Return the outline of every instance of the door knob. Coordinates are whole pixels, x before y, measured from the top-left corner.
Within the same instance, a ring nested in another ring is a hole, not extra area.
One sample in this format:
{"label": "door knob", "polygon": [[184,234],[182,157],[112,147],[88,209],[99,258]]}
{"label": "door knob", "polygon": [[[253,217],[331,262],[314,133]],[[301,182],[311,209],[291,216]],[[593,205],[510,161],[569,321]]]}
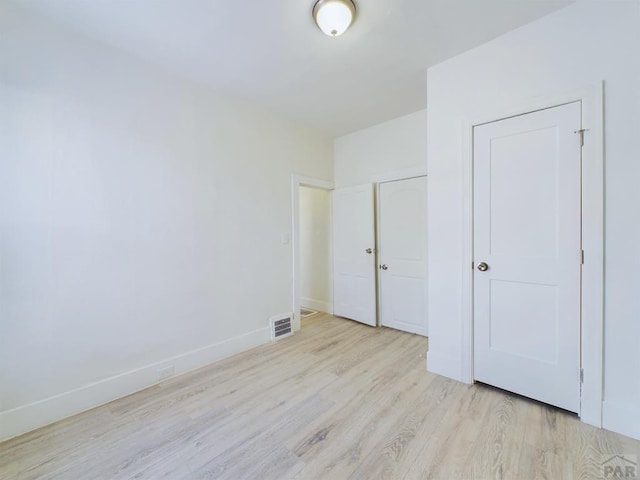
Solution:
{"label": "door knob", "polygon": [[479,264],[478,262],[477,268],[479,271],[484,272],[488,270],[489,268],[488,264],[484,262],[480,262]]}
{"label": "door knob", "polygon": [[368,254],[372,254],[373,253],[373,249],[372,248],[368,248],[364,251]]}
{"label": "door knob", "polygon": [[388,269],[388,265],[384,264],[383,264],[378,267],[382,270],[386,270]]}

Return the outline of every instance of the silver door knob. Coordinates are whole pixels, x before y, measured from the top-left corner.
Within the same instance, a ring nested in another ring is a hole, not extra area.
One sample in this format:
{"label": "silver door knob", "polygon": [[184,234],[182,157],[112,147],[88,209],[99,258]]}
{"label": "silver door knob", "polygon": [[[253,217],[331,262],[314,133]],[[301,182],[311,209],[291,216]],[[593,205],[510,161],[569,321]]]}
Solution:
{"label": "silver door knob", "polygon": [[382,270],[386,270],[388,269],[388,265],[384,264],[383,264],[378,267]]}
{"label": "silver door knob", "polygon": [[488,264],[484,262],[480,262],[479,264],[478,262],[477,268],[479,271],[484,272],[488,270],[489,268]]}
{"label": "silver door knob", "polygon": [[372,248],[368,248],[364,251],[368,254],[372,254],[373,253],[373,249]]}

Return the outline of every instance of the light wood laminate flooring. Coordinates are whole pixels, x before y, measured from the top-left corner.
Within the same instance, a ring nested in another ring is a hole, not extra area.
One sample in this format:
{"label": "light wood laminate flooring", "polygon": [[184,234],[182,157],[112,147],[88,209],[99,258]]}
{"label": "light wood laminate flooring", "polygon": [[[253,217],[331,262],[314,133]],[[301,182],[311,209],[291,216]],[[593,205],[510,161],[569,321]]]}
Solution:
{"label": "light wood laminate flooring", "polygon": [[303,329],[292,337],[247,351],[194,372],[174,378],[140,392],[0,444],[0,479],[82,480],[109,479],[332,479],[590,479],[605,478],[605,467],[628,467],[624,459],[610,457],[640,455],[640,441],[585,425],[574,415],[482,385],[465,385],[425,371],[426,338],[385,328],[373,328],[320,313],[303,321]]}

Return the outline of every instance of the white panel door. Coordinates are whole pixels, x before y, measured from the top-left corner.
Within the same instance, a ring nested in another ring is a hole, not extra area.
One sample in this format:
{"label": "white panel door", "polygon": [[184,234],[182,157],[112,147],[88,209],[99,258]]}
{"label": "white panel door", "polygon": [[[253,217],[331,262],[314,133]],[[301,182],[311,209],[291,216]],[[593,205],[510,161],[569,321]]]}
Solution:
{"label": "white panel door", "polygon": [[334,314],[361,322],[376,327],[375,244],[374,202],[372,183],[361,186],[332,190],[333,208],[333,230],[334,242],[333,246],[334,268]]}
{"label": "white panel door", "polygon": [[580,406],[581,211],[581,157],[580,136],[574,132],[581,128],[581,104],[577,102],[475,127],[474,135],[474,379],[578,413]]}
{"label": "white panel door", "polygon": [[409,179],[379,184],[378,206],[379,258],[379,291],[380,321],[381,325],[427,336],[426,298],[427,250],[426,210],[427,188],[426,176]]}

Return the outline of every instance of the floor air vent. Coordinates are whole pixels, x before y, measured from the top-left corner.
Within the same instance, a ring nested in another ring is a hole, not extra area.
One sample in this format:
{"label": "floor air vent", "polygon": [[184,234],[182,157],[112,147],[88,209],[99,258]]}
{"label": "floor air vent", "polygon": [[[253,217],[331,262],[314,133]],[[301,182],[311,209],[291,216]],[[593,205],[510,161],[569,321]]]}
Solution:
{"label": "floor air vent", "polygon": [[314,310],[303,308],[301,308],[300,311],[301,317],[305,318],[314,315],[318,313],[318,312]]}
{"label": "floor air vent", "polygon": [[271,331],[271,340],[277,340],[289,336],[293,334],[292,323],[292,314],[286,314],[279,316],[273,317],[270,319]]}

